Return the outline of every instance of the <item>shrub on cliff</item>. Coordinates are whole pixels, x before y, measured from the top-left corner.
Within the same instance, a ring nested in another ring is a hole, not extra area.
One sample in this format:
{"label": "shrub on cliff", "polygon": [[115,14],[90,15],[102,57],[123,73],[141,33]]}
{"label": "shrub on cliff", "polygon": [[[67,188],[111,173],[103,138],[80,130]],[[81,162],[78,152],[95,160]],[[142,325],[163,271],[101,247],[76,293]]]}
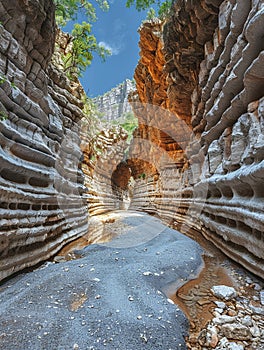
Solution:
{"label": "shrub on cliff", "polygon": [[[54,0],[56,8],[56,22],[59,27],[64,27],[71,21],[77,21],[79,12],[83,12],[87,20],[80,23],[75,23],[71,32],[70,38],[67,43],[67,47],[63,56],[62,59],[64,63],[64,69],[69,77],[75,75],[80,76],[92,62],[93,54],[97,53],[103,60],[112,53],[104,47],[98,44],[95,37],[92,33],[92,23],[97,20],[95,8],[91,2],[87,0]],[[95,0],[103,11],[107,11],[109,7],[108,1],[104,0]]]}
{"label": "shrub on cliff", "polygon": [[[155,17],[160,17],[158,18],[164,19],[169,15],[173,0],[167,0],[163,1],[159,0],[127,0],[126,4],[128,8],[134,5],[138,11],[150,9],[149,10],[147,17],[147,19],[151,19]],[[150,6],[154,6],[152,5],[156,5],[158,9],[157,13],[156,15],[156,11]]]}

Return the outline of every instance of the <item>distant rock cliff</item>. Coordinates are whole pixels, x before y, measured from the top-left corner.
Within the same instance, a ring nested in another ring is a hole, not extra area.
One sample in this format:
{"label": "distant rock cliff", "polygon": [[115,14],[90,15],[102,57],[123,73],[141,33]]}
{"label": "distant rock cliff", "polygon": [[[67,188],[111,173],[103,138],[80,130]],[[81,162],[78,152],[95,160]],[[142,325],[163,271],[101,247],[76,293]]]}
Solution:
{"label": "distant rock cliff", "polygon": [[127,79],[116,87],[107,92],[103,95],[95,98],[93,100],[98,109],[99,114],[100,118],[105,120],[110,121],[116,120],[122,118],[126,114],[132,111],[132,109],[128,101],[128,97],[129,93],[135,90],[135,83],[131,80]]}

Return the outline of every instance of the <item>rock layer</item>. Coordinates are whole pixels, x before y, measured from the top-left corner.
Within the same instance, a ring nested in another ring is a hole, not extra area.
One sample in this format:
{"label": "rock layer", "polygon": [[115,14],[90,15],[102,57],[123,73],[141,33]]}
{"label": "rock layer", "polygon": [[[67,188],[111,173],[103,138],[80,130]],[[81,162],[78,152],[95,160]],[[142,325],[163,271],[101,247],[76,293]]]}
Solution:
{"label": "rock layer", "polygon": [[26,1],[22,0],[16,1],[0,1],[0,70],[1,74],[0,97],[1,120],[0,125],[0,190],[1,194],[0,213],[0,280],[15,272],[49,258],[67,242],[85,233],[87,229],[87,207],[81,196],[83,190],[83,177],[80,167],[81,156],[78,121],[83,117],[80,91],[72,87],[68,79],[50,63],[55,40],[54,6],[51,0]]}
{"label": "rock layer", "polygon": [[99,113],[100,118],[110,122],[116,120],[123,118],[126,114],[131,113],[132,109],[128,101],[128,96],[130,92],[134,91],[135,87],[134,81],[127,79],[125,81],[109,91],[102,95],[94,98],[93,101],[97,108]]}
{"label": "rock layer", "polygon": [[264,105],[263,90],[264,86],[263,63],[263,1],[217,1],[201,0],[196,2],[179,0],[173,4],[171,17],[165,24],[157,21],[147,22],[140,28],[141,59],[135,73],[137,92],[131,99],[135,113],[139,120],[139,126],[130,150],[130,163],[136,182],[132,208],[159,214],[167,222],[175,223],[183,233],[191,229],[199,231],[228,255],[258,275],[264,278],[264,213],[263,209],[264,145],[263,131]]}
{"label": "rock layer", "polygon": [[124,200],[128,195],[128,183],[130,176],[130,171],[124,159],[124,154],[129,145],[126,141],[128,136],[125,130],[119,126],[108,127],[102,126],[94,137],[89,137],[89,124],[85,125],[83,123],[81,134],[82,141],[81,146],[84,158],[83,157],[82,169],[84,173],[87,199],[88,210],[90,215],[96,215],[104,213],[108,211],[119,209],[124,209]]}

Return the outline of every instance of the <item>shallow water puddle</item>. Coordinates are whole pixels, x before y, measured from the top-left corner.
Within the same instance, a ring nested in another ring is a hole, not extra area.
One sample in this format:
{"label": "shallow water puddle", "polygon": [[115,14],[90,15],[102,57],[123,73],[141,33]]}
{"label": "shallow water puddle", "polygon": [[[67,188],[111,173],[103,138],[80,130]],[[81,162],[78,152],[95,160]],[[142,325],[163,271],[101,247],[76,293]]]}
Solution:
{"label": "shallow water puddle", "polygon": [[198,332],[212,319],[212,312],[215,307],[214,300],[218,300],[211,294],[210,289],[215,285],[225,285],[233,287],[236,287],[236,283],[230,276],[230,271],[219,265],[215,265],[215,258],[204,256],[204,267],[199,275],[197,279],[191,280],[178,289],[178,292],[170,291],[167,296],[177,304],[187,316],[190,322],[190,327],[192,332]]}

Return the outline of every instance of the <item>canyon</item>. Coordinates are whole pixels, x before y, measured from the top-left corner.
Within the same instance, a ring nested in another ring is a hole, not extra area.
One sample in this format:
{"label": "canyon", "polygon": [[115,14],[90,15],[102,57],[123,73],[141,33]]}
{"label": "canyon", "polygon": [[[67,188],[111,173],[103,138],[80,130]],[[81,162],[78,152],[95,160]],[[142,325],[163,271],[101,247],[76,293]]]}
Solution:
{"label": "canyon", "polygon": [[[185,349],[184,336],[188,328],[182,314],[177,308],[176,315],[166,298],[156,296],[161,287],[151,273],[151,262],[159,272],[160,281],[163,278],[163,285],[183,279],[177,288],[197,276],[203,265],[200,247],[186,236],[196,236],[208,242],[261,280],[264,278],[264,0],[178,0],[173,3],[170,16],[164,22],[156,18],[143,22],[140,28],[140,59],[135,70],[135,83],[128,80],[105,95],[95,99],[101,118],[91,117],[85,104],[85,93],[77,78],[71,79],[61,70],[60,56],[64,48],[65,35],[56,28],[53,0],[19,0],[0,1],[0,280],[4,281],[2,301],[6,310],[15,310],[16,294],[22,309],[33,312],[32,306],[27,306],[37,296],[29,291],[39,288],[43,294],[47,285],[52,288],[50,298],[57,293],[57,285],[71,294],[72,289],[78,301],[76,310],[58,311],[52,306],[58,335],[52,346],[58,346],[61,339],[60,318],[76,317],[73,332],[80,332],[75,311],[80,309],[90,293],[104,311],[94,321],[97,325],[100,317],[104,319],[102,325],[109,326],[107,308],[118,314],[114,296],[110,297],[111,305],[99,296],[113,288],[113,279],[104,286],[95,284],[103,278],[103,271],[109,264],[114,279],[119,283],[120,299],[127,309],[127,300],[124,299],[130,282],[127,275],[123,282],[112,259],[119,263],[125,277],[126,267],[122,261],[127,259],[135,281],[138,277],[142,289],[137,298],[144,301],[132,309],[137,322],[131,321],[138,340],[127,340],[136,347],[164,348],[155,337],[152,341],[138,325],[141,308],[155,314],[155,322],[144,320],[144,329],[156,329],[161,338],[163,323],[156,322],[159,319],[157,305],[153,306],[153,300],[163,305],[166,323],[175,325],[167,329],[167,348]],[[111,238],[111,230],[100,230],[115,221],[124,228],[131,226],[131,235],[137,236],[137,227],[141,227],[142,233],[148,230],[144,220],[154,227],[160,227],[159,234],[130,249],[122,251],[122,259],[115,255],[117,240],[113,240],[115,246],[94,244]],[[83,239],[78,253],[83,259],[50,266],[49,263],[27,275],[25,271],[53,258],[65,245]],[[112,121],[132,112],[139,121],[131,140],[126,130]],[[128,218],[100,222],[100,216],[121,210]],[[129,331],[128,315],[115,315],[118,329],[120,323],[124,323]],[[15,330],[3,337],[7,350]],[[174,263],[184,274],[172,273]],[[66,296],[58,296],[64,305],[70,303]],[[79,346],[66,344],[63,349],[79,349]],[[187,255],[180,261],[182,243]],[[122,331],[116,336],[122,349]],[[108,348],[118,348],[117,343],[109,341]],[[94,268],[100,270],[100,277],[93,277]],[[25,337],[24,346],[30,346],[30,338]],[[160,238],[162,257],[157,256]],[[20,312],[21,325],[27,316]],[[39,348],[39,341],[34,338],[35,349]],[[82,267],[89,277],[85,282]],[[144,264],[144,252],[149,255]],[[13,343],[13,350],[21,345]],[[12,322],[4,317],[1,322]],[[179,335],[176,342],[173,331]],[[161,269],[166,275],[160,277]],[[145,300],[143,295],[152,295]]]}

